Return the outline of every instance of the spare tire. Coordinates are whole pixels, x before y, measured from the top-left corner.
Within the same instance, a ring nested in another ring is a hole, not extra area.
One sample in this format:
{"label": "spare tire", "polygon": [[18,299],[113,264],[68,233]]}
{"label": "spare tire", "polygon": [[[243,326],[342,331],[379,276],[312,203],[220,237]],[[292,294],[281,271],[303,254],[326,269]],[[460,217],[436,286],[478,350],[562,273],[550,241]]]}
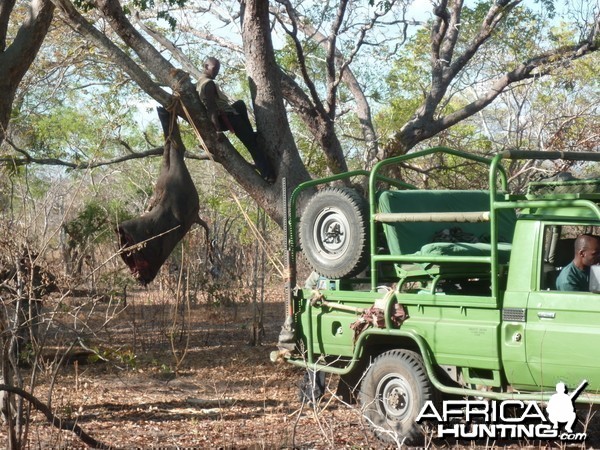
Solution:
{"label": "spare tire", "polygon": [[314,270],[324,277],[334,279],[353,276],[364,270],[368,261],[368,205],[365,199],[354,190],[346,188],[325,188],[318,192],[310,199],[301,215],[299,229],[300,245],[305,257]]}

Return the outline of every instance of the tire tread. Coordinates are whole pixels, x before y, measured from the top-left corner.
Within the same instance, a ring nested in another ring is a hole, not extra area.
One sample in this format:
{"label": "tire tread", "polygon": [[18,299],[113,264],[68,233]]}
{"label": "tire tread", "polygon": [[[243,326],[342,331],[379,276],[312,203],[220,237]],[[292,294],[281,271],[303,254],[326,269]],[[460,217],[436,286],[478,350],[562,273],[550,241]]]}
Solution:
{"label": "tire tread", "polygon": [[[309,200],[300,219],[299,230],[300,244],[304,257],[313,269],[319,274],[328,278],[335,279],[354,276],[363,271],[369,260],[368,223],[368,203],[358,192],[353,189],[341,187],[328,187],[320,191]],[[340,267],[328,267],[315,255],[311,254],[310,238],[306,235],[312,233],[312,216],[325,206],[319,205],[329,196],[337,197],[338,201],[344,201],[353,210],[354,218],[348,218],[358,225],[358,242],[350,242],[354,247],[352,252],[349,252],[349,256]]]}

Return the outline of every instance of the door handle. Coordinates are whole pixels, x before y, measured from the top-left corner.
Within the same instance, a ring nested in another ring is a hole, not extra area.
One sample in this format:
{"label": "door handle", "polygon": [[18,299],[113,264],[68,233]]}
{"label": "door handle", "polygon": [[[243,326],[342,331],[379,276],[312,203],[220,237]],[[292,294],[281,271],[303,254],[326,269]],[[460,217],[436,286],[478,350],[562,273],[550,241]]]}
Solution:
{"label": "door handle", "polygon": [[553,319],[555,318],[556,314],[555,312],[538,312],[537,314],[538,318],[543,319]]}

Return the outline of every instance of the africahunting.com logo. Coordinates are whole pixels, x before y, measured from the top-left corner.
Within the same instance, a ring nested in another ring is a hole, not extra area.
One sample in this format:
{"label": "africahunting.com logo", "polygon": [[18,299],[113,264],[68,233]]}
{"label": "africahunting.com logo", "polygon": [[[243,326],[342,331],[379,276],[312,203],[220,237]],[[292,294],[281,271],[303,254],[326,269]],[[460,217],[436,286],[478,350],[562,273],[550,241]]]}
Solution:
{"label": "africahunting.com logo", "polygon": [[574,405],[577,397],[589,383],[585,379],[572,393],[568,393],[564,383],[558,383],[554,394],[549,399],[544,413],[541,406],[536,401],[508,400],[499,401],[493,400],[444,400],[439,410],[432,401],[427,401],[416,419],[418,423],[426,422],[437,424],[437,438],[480,439],[488,438],[501,439],[559,439],[563,441],[584,441],[587,437],[586,432],[574,432],[574,427],[577,419]]}

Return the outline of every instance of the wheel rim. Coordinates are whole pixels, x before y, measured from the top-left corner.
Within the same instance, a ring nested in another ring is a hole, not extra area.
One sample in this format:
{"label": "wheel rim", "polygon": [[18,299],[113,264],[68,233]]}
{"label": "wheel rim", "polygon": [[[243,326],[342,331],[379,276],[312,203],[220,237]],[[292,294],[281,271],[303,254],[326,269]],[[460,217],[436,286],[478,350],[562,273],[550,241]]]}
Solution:
{"label": "wheel rim", "polygon": [[344,253],[348,246],[349,240],[349,223],[346,217],[339,210],[332,208],[326,208],[317,216],[313,233],[313,241],[318,252],[322,256],[330,260],[334,260]]}
{"label": "wheel rim", "polygon": [[377,404],[378,412],[386,418],[398,421],[403,420],[410,411],[410,406],[414,401],[411,388],[405,379],[397,374],[390,374],[380,380],[377,389]]}

